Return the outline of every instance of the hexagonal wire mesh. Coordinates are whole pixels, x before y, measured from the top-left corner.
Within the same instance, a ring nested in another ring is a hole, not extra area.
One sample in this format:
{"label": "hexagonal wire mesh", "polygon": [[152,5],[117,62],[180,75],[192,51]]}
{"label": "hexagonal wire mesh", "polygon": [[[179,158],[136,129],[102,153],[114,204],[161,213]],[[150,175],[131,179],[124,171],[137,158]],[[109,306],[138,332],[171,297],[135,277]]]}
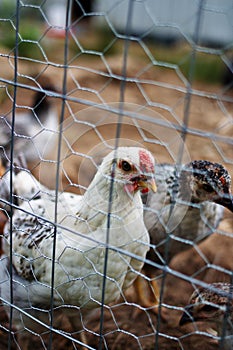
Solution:
{"label": "hexagonal wire mesh", "polygon": [[[0,43],[1,153],[1,254],[0,285],[2,306],[1,313],[1,349],[77,349],[81,347],[89,349],[166,349],[232,348],[232,225],[229,174],[220,164],[232,172],[232,80],[233,6],[231,1],[198,0],[190,2],[184,0],[164,1],[141,0],[59,1],[7,0],[0,3]],[[107,171],[100,164],[107,153],[116,150],[121,154],[122,146],[147,148],[156,160],[155,171],[157,193],[140,193],[141,185],[149,187],[148,166],[151,155],[133,148]],[[192,290],[205,287],[198,301],[196,296],[190,301]],[[92,180],[96,171],[105,182]],[[143,164],[147,174],[140,173]],[[133,177],[125,176],[132,171]]]}

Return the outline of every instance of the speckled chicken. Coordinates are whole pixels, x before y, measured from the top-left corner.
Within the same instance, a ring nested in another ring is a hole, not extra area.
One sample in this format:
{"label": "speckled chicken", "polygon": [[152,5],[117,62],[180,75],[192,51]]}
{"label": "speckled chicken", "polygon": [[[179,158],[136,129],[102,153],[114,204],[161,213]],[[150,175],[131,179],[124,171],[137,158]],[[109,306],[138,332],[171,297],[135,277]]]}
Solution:
{"label": "speckled chicken", "polygon": [[[88,310],[99,307],[102,299],[102,291],[106,254],[108,254],[104,300],[105,305],[115,301],[121,296],[122,291],[131,285],[142,267],[144,259],[149,248],[149,236],[143,220],[143,208],[140,191],[155,190],[154,173],[154,160],[150,152],[144,149],[133,147],[120,147],[105,157],[88,189],[83,196],[67,193],[58,193],[57,210],[57,231],[54,223],[55,193],[43,186],[27,171],[21,171],[14,177],[14,188],[17,198],[19,209],[14,211],[12,236],[13,302],[15,306],[48,324],[50,315],[51,299],[51,281],[53,261],[55,266],[53,293],[53,306],[59,313],[66,312],[75,330],[80,331],[80,314],[85,315]],[[0,276],[0,286],[2,301],[10,302],[10,284],[9,267],[10,245],[10,227],[8,224],[5,228],[4,249],[5,255],[1,257]],[[33,329],[38,333],[39,325],[35,324],[18,310],[13,309],[13,323],[19,331],[25,326]],[[52,255],[56,238],[55,256]],[[5,305],[8,314],[10,309]],[[23,341],[24,345],[30,340]]]}
{"label": "speckled chicken", "polygon": [[[149,232],[152,246],[147,256],[151,260],[161,265],[169,264],[172,257],[176,254],[191,247],[204,239],[216,230],[223,215],[224,206],[233,212],[233,203],[231,193],[231,178],[227,170],[220,164],[211,162],[204,160],[198,160],[190,163],[182,167],[179,172],[174,166],[165,164],[155,166],[157,189],[155,194],[149,193],[143,199],[145,205],[144,212],[144,216],[145,224]],[[152,296],[152,301],[147,299],[143,292],[142,279],[136,281],[140,304],[149,307],[156,305],[159,298],[159,289],[156,282],[152,279],[152,288],[154,292],[156,300]],[[149,278],[154,277],[156,273],[156,268],[147,264],[144,269],[145,273]]]}
{"label": "speckled chicken", "polygon": [[[209,334],[220,338],[215,340],[219,345],[222,350],[233,350],[233,286],[227,283],[214,283],[209,285],[209,288],[202,288],[195,290],[190,299],[190,303],[186,306],[183,314],[180,320],[180,326],[192,322],[202,322],[202,329],[204,323],[206,326],[206,332]],[[198,324],[195,325],[198,331]]]}

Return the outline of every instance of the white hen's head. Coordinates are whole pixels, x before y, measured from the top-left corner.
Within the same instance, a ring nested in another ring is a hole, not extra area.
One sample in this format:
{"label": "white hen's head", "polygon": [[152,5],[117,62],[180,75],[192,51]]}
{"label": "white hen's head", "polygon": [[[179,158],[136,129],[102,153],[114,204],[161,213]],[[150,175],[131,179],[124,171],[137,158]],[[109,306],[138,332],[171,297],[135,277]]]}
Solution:
{"label": "white hen's head", "polygon": [[143,192],[147,192],[150,190],[156,191],[156,187],[154,179],[155,165],[154,159],[151,153],[147,150],[142,148],[136,147],[120,147],[115,150],[111,152],[104,158],[99,170],[99,174],[110,180],[113,179],[117,184],[121,184],[125,192],[132,194],[140,190]]}

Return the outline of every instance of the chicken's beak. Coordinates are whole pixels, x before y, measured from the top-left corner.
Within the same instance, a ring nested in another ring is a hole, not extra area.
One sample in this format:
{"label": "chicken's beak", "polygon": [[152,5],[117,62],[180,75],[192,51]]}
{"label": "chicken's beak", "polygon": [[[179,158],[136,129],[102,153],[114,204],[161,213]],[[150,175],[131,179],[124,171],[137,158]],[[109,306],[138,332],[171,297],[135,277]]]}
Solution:
{"label": "chicken's beak", "polygon": [[149,187],[154,193],[157,192],[157,186],[154,178],[152,178],[148,181]]}
{"label": "chicken's beak", "polygon": [[233,211],[233,196],[231,195],[229,197],[225,197],[217,198],[219,199],[215,200],[215,203],[219,204],[230,210],[232,213]]}
{"label": "chicken's beak", "polygon": [[142,193],[144,193],[148,191],[149,190],[153,190],[151,191],[156,192],[157,190],[157,185],[156,185],[154,177],[150,177],[150,178],[143,179],[143,178],[138,181],[138,185],[141,189],[142,187]]}
{"label": "chicken's beak", "polygon": [[194,320],[193,315],[193,307],[191,306],[187,306],[186,305],[185,310],[180,320],[179,325],[181,326],[188,323],[192,322]]}
{"label": "chicken's beak", "polygon": [[0,159],[0,177],[1,177],[6,173],[6,169],[4,165],[3,164],[2,159]]}

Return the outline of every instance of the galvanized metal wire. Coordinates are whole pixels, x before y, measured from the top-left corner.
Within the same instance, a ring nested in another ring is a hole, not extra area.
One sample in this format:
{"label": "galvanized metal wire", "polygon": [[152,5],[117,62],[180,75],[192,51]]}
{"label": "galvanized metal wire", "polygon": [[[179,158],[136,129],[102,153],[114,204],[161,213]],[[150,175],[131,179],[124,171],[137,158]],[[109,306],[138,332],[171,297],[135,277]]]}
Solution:
{"label": "galvanized metal wire", "polygon": [[[109,230],[111,226],[111,206],[114,175],[110,187],[105,257],[103,272],[102,294],[98,329],[87,331],[98,338],[95,347],[85,344],[70,333],[56,328],[54,324],[54,306],[56,263],[56,238],[58,229],[70,230],[58,221],[58,199],[62,181],[67,182],[70,187],[81,192],[85,189],[86,184],[75,182],[63,167],[66,160],[73,156],[81,157],[85,160],[91,160],[93,165],[98,168],[98,160],[94,159],[92,151],[97,146],[96,154],[100,155],[103,148],[109,150],[118,148],[122,142],[130,141],[137,142],[152,148],[165,150],[164,157],[178,166],[198,154],[192,148],[190,139],[197,138],[201,143],[210,144],[217,160],[227,166],[232,174],[233,167],[232,148],[233,144],[232,131],[233,96],[231,91],[233,76],[232,54],[233,36],[233,27],[231,23],[232,40],[213,38],[208,42],[203,31],[207,14],[223,15],[227,23],[229,14],[233,14],[233,6],[230,1],[224,0],[221,5],[211,0],[194,0],[195,11],[192,19],[195,23],[192,32],[186,28],[187,22],[191,21],[189,12],[182,23],[177,20],[179,9],[183,4],[183,0],[176,0],[171,11],[169,0],[162,8],[157,0],[157,12],[153,14],[154,5],[150,0],[134,1],[115,0],[95,2],[90,12],[85,12],[85,2],[74,0],[82,11],[76,21],[72,23],[72,0],[61,1],[63,20],[63,25],[52,24],[47,11],[53,6],[51,1],[16,0],[11,2],[9,17],[0,14],[0,30],[4,36],[6,23],[14,34],[14,44],[8,47],[0,40],[0,58],[3,62],[0,71],[0,97],[5,110],[1,117],[4,122],[9,114],[9,105],[11,114],[10,173],[10,189],[9,198],[0,198],[1,206],[10,205],[10,231],[13,232],[12,214],[16,208],[26,212],[14,202],[13,183],[15,148],[15,122],[18,106],[30,111],[28,104],[23,102],[22,96],[42,91],[61,105],[57,130],[50,132],[56,140],[56,150],[53,160],[41,155],[30,171],[35,171],[38,163],[55,165],[53,187],[55,191],[54,208],[54,217],[49,219],[29,212],[33,216],[54,227],[54,241],[52,258],[51,283],[50,324],[45,324],[14,304],[13,277],[13,243],[10,235],[11,254],[9,258],[10,264],[10,302],[1,298],[2,303],[10,306],[9,327],[1,323],[0,328],[8,334],[7,349],[13,349],[17,335],[13,322],[13,311],[17,310],[45,328],[50,335],[46,349],[53,349],[54,337],[58,335],[69,341],[69,349],[76,349],[82,345],[89,349],[110,349],[104,330],[105,312],[110,312],[116,328],[108,331],[108,335],[117,332],[136,339],[138,349],[144,349],[141,342],[147,335],[138,335],[123,328],[115,318],[114,305],[110,308],[105,302],[107,270],[109,262],[108,249],[140,261],[140,257],[128,252],[122,248],[116,248],[109,243]],[[149,311],[134,303],[129,303],[124,295],[118,304],[135,306],[146,314],[152,329],[153,343],[151,348],[160,349],[160,338],[175,340],[178,349],[187,349],[182,342],[192,333],[175,336],[164,332],[162,317],[163,306],[170,310],[182,310],[181,305],[170,305],[162,300],[166,291],[166,277],[171,276],[199,287],[209,287],[208,283],[198,278],[198,274],[208,269],[227,275],[232,284],[232,270],[210,261],[202,252],[197,242],[188,240],[183,240],[189,247],[194,249],[207,264],[190,276],[170,267],[167,258],[169,251],[169,243],[172,238],[172,231],[165,243],[165,264],[159,264],[148,259],[143,261],[155,269],[159,269],[162,274],[157,320],[155,325]],[[194,84],[199,54],[218,58],[230,76],[230,83],[214,88],[207,89],[205,83]],[[179,33],[175,40],[176,44],[189,45],[189,61],[188,71],[185,75],[179,65],[168,58],[160,60],[158,37],[167,41],[174,31]],[[214,104],[222,118],[217,125],[205,124],[205,115],[203,125],[197,126],[191,117],[193,105],[202,99]],[[23,15],[23,11],[31,11],[40,17],[41,33],[35,38],[24,38],[22,31],[25,19]],[[86,130],[92,130],[98,139],[97,144],[83,153],[82,148],[75,148],[74,144],[85,134]],[[100,37],[110,33],[111,37],[101,49],[96,48],[95,37],[93,43],[89,30],[95,31],[94,25],[89,22],[82,27],[83,22],[90,19],[100,27]],[[45,73],[60,82],[60,91],[52,91],[39,85],[38,81]],[[154,67],[172,72],[173,76],[172,80],[150,78],[150,72]],[[154,92],[161,89],[167,93],[177,93],[176,102],[151,96],[150,89]],[[138,69],[134,55],[131,51],[131,44],[137,44],[138,52],[142,51],[146,64]],[[39,57],[32,56],[21,50],[23,44],[36,46],[40,53]],[[136,128],[139,135],[134,141],[124,135],[125,125]],[[104,137],[99,130],[106,125],[116,126],[114,136]],[[55,58],[52,45],[54,40],[63,52],[62,62]],[[135,86],[140,101],[137,105],[134,98],[128,96],[128,86]],[[107,52],[119,42],[123,42],[120,53],[112,57]],[[225,316],[220,344],[223,344],[226,333],[228,310]],[[107,95],[115,82],[115,101]],[[232,233],[219,229],[217,234],[231,238]],[[114,15],[120,8],[125,10],[118,22]],[[168,19],[174,15],[174,20],[162,20],[165,8],[169,13]],[[135,24],[139,5],[141,10],[141,23]],[[87,60],[80,63],[79,59],[82,55],[90,56]],[[90,76],[97,78],[96,83],[88,84]],[[77,138],[69,136],[72,130],[77,130]],[[213,335],[203,333],[203,336],[215,339]],[[182,103],[182,112],[176,112]],[[173,132],[175,142],[169,139]],[[98,244],[94,238],[86,238]],[[90,38],[90,42],[85,36],[86,31]],[[88,330],[83,322],[83,330]],[[196,330],[199,336],[203,332]],[[168,30],[164,35],[163,29]]]}

